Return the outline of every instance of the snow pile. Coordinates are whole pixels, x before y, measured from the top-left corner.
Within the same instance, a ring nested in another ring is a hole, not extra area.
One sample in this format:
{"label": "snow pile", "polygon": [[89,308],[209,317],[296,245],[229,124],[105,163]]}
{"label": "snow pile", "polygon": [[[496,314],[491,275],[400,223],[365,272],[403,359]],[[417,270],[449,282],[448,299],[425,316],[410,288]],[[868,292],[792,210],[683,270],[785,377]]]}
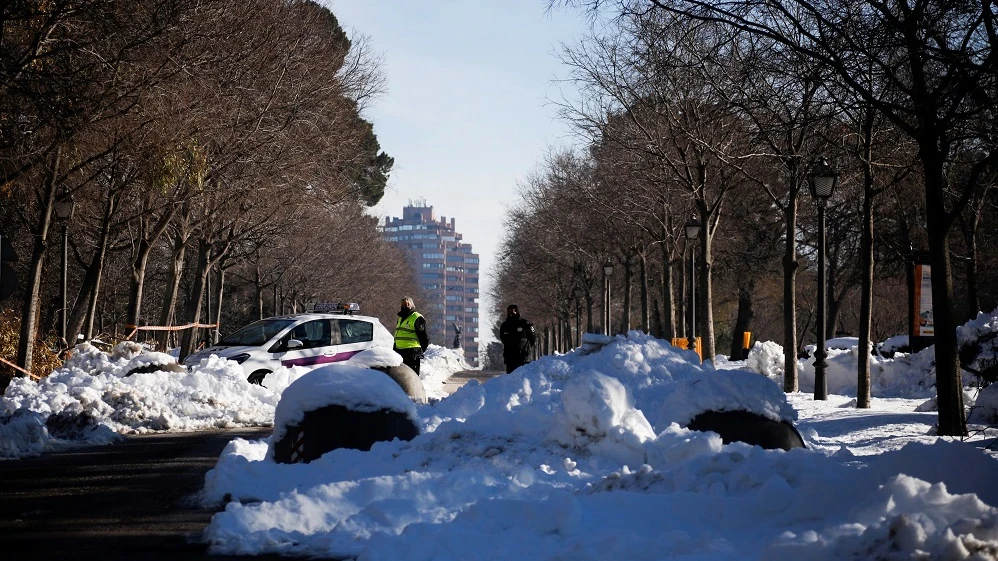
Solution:
{"label": "snow pile", "polygon": [[977,424],[998,425],[998,384],[993,383],[980,390],[975,399],[972,403],[965,400],[965,403],[971,403],[970,414],[968,418],[968,422]]}
{"label": "snow pile", "polygon": [[54,414],[86,416],[118,433],[136,433],[167,430],[190,430],[223,427],[268,425],[271,421],[277,398],[271,391],[248,383],[240,368],[232,362],[214,357],[197,369],[189,372],[160,371],[139,373],[124,377],[135,366],[152,364],[161,357],[121,356],[115,359],[90,345],[81,345],[77,352],[60,368],[36,383],[26,378],[18,378],[9,385],[2,399],[3,411],[10,415],[21,408],[33,411],[47,417]]}
{"label": "snow pile", "polygon": [[[752,371],[716,370],[690,360],[691,354],[637,332],[592,352],[546,357],[481,384],[469,383],[444,400],[417,408],[426,432],[409,441],[378,442],[367,452],[338,448],[306,465],[280,465],[267,458],[268,441],[234,440],[205,479],[204,500],[213,505],[235,498],[214,518],[204,534],[216,554],[277,554],[373,560],[404,559],[786,559],[870,558],[862,552],[874,552],[884,558],[993,559],[998,549],[998,492],[990,484],[998,475],[998,463],[967,443],[947,442],[925,436],[934,415],[907,411],[904,426],[876,439],[865,432],[848,447],[830,441],[819,430],[857,426],[874,418],[869,409],[849,421],[830,424],[826,419],[844,417],[843,400],[818,402],[794,394],[795,403],[815,404],[803,426],[810,449],[767,451],[741,443],[723,445],[717,434],[688,431],[681,423],[704,409],[749,410],[773,418],[796,420],[797,413],[775,382]],[[884,451],[872,447],[903,435],[926,444],[889,443]]]}
{"label": "snow pile", "polygon": [[774,379],[781,378],[784,376],[785,368],[785,354],[782,346],[772,341],[757,341],[750,350],[746,362],[746,368],[750,370],[767,376]]}
{"label": "snow pile", "polygon": [[452,349],[430,344],[425,352],[420,364],[420,370],[419,377],[422,381],[427,397],[437,400],[447,397],[448,393],[444,390],[443,383],[456,372],[475,369],[465,361],[463,349]]}
{"label": "snow pile", "polygon": [[[27,378],[16,378],[8,387],[0,402],[0,458],[35,457],[43,452],[83,444],[103,444],[120,439],[119,435],[160,431],[185,431],[215,428],[273,425],[276,407],[285,389],[311,370],[303,367],[280,368],[265,377],[263,386],[250,384],[238,364],[212,355],[190,370],[179,367],[171,354],[153,352],[133,342],[122,342],[107,353],[88,343],[78,345],[68,360],[48,376],[37,382]],[[455,371],[469,368],[453,350],[431,346],[423,368],[423,385],[436,386],[441,394],[444,381]],[[358,353],[344,364],[365,369],[372,366],[398,366],[402,357],[389,349],[376,348]]]}
{"label": "snow pile", "polygon": [[43,416],[25,409],[19,409],[12,414],[0,416],[0,458],[36,457],[42,454],[51,440]]}

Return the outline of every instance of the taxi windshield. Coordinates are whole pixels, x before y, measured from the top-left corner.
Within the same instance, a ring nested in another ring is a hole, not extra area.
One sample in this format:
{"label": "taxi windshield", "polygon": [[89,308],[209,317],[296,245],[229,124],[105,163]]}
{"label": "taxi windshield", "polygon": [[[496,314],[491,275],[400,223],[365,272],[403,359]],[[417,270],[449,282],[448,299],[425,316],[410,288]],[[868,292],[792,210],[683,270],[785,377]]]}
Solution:
{"label": "taxi windshield", "polygon": [[244,327],[222,339],[218,344],[221,346],[261,346],[283,330],[296,322],[292,319],[282,319],[272,318],[257,321]]}

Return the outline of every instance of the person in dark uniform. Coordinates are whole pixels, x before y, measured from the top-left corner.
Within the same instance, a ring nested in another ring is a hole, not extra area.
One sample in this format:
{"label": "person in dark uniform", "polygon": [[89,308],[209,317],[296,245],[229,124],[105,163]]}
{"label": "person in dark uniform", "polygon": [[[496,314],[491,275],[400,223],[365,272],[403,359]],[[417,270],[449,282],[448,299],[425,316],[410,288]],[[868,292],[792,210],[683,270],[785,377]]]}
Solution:
{"label": "person in dark uniform", "polygon": [[397,315],[399,316],[394,336],[394,350],[403,357],[403,364],[408,366],[418,375],[420,371],[420,360],[429,344],[426,329],[426,322],[422,315],[415,311],[412,297],[404,297],[401,302],[401,308]]}
{"label": "person in dark uniform", "polygon": [[507,307],[507,316],[500,328],[500,340],[503,346],[503,355],[507,373],[510,373],[520,366],[530,362],[530,358],[536,339],[534,326],[528,321],[520,316],[518,308],[514,303]]}

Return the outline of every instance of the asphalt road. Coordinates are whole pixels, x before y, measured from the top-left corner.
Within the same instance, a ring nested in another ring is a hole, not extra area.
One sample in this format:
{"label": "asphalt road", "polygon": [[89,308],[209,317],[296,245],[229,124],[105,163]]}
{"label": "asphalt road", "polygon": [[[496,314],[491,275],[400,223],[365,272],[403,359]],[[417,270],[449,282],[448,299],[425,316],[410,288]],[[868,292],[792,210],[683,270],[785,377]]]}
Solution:
{"label": "asphalt road", "polygon": [[[180,559],[219,561],[233,559],[288,560],[281,556],[236,557],[209,555],[200,535],[215,512],[199,507],[196,495],[203,486],[205,473],[214,466],[225,445],[234,438],[260,439],[270,435],[272,428],[131,436],[123,443],[44,454],[41,458],[0,461],[0,559],[5,561],[40,560],[161,561]],[[501,373],[472,370],[457,373],[444,384],[450,394],[471,379],[483,381]]]}
{"label": "asphalt road", "polygon": [[[36,459],[0,461],[0,558],[11,561],[24,559],[131,561],[248,559],[243,557],[209,555],[199,536],[215,512],[198,507],[194,496],[203,486],[204,474],[213,467],[224,446],[235,437],[258,439],[270,435],[271,429],[242,429],[238,430],[134,436],[119,444],[46,454]],[[253,559],[288,559],[280,556],[260,556]]]}

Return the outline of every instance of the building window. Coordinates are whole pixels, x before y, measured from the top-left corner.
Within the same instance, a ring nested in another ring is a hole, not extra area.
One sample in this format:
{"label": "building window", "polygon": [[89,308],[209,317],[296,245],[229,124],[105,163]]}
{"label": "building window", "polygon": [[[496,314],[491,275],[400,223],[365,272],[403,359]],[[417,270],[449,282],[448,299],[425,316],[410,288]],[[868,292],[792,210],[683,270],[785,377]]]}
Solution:
{"label": "building window", "polygon": [[443,268],[443,264],[441,263],[423,263],[421,268],[428,269],[441,269]]}
{"label": "building window", "polygon": [[470,264],[479,264],[479,258],[465,258],[463,263]]}
{"label": "building window", "polygon": [[[423,253],[422,255],[424,259],[443,259],[444,255],[440,253]],[[429,244],[421,244],[424,245],[424,246]]]}

